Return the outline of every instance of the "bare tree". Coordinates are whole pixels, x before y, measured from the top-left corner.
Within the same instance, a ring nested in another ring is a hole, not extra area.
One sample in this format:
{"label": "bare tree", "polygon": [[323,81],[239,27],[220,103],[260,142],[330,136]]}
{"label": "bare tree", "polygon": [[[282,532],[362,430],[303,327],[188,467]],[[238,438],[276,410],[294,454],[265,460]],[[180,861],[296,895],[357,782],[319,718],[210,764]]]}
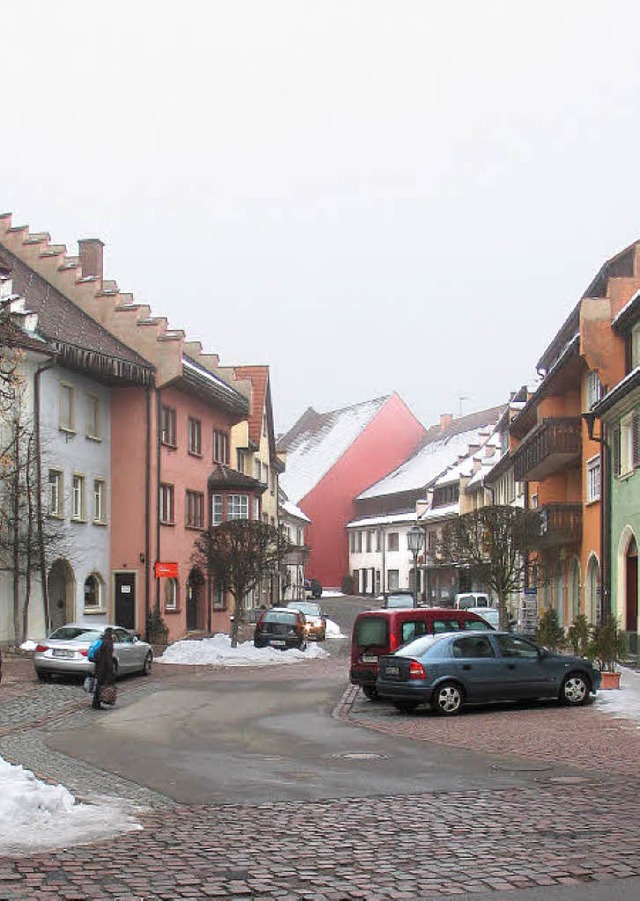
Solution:
{"label": "bare tree", "polygon": [[255,589],[265,577],[279,573],[283,559],[290,547],[288,540],[281,530],[267,523],[238,519],[210,527],[195,540],[193,561],[208,571],[210,581],[227,594],[231,594],[234,600],[234,614],[231,626],[232,647],[237,647],[239,625],[245,620],[241,601],[247,594]]}
{"label": "bare tree", "polygon": [[536,554],[540,546],[541,526],[539,514],[535,511],[510,506],[490,505],[460,516],[446,524],[442,531],[436,552],[439,563],[467,569],[490,589],[498,598],[501,628],[507,628],[508,622],[507,598],[511,593],[518,592],[531,581],[535,566],[538,582],[544,579],[541,563]]}

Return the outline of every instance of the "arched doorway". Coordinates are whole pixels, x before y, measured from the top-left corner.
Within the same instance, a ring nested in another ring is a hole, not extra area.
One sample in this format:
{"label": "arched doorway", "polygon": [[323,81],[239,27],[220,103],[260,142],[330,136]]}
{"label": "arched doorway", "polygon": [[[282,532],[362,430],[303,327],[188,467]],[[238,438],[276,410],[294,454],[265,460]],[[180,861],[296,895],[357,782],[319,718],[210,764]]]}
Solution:
{"label": "arched doorway", "polygon": [[186,586],[186,625],[188,631],[193,631],[201,628],[202,618],[201,612],[203,593],[204,579],[200,570],[196,566],[190,571]]}
{"label": "arched doorway", "polygon": [[559,624],[563,627],[565,622],[564,607],[564,566],[562,561],[559,561],[556,567],[554,578],[554,604],[558,617]]}
{"label": "arched doorway", "polygon": [[50,619],[50,626],[52,631],[70,621],[74,620],[75,576],[71,565],[65,559],[58,559],[52,565],[47,576],[47,588],[49,601]]}
{"label": "arched doorway", "polygon": [[580,570],[578,558],[574,557],[569,561],[567,582],[568,592],[568,614],[570,623],[573,623],[580,613]]}
{"label": "arched doorway", "polygon": [[638,627],[638,553],[637,544],[634,536],[632,536],[627,547],[625,562],[625,626],[627,631],[637,635]]}
{"label": "arched doorway", "polygon": [[585,613],[590,623],[595,624],[601,622],[600,595],[600,569],[599,562],[595,554],[591,554],[587,566],[586,579]]}

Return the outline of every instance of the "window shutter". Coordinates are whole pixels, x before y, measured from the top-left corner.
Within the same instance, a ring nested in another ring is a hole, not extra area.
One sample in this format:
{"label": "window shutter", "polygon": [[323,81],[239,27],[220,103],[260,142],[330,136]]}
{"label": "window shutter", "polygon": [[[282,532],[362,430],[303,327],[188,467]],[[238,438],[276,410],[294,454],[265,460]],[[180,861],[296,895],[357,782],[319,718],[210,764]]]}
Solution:
{"label": "window shutter", "polygon": [[613,473],[617,478],[621,473],[621,430],[619,425],[614,428],[612,438],[612,457]]}
{"label": "window shutter", "polygon": [[640,412],[636,411],[633,415],[632,422],[632,463],[634,469],[640,467]]}

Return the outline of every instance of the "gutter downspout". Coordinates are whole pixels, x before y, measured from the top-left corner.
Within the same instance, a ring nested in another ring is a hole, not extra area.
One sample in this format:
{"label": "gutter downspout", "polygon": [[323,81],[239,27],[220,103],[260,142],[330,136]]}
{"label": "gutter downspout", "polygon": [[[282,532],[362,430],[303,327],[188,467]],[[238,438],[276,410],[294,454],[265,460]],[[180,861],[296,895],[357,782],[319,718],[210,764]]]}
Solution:
{"label": "gutter downspout", "polygon": [[150,385],[146,386],[146,439],[145,462],[145,574],[145,634],[148,641],[148,627],[150,611],[150,550],[151,540],[150,531],[151,525],[150,508],[151,474],[151,394]]}
{"label": "gutter downspout", "polygon": [[611,574],[610,570],[611,522],[611,493],[609,489],[611,465],[611,448],[606,436],[606,425],[601,421],[601,433],[598,437],[594,432],[596,414],[586,412],[583,416],[587,424],[589,439],[595,441],[600,444],[600,457],[601,463],[600,486],[601,497],[600,504],[600,555],[602,563],[601,568],[601,622],[607,623],[611,616]]}
{"label": "gutter downspout", "polygon": [[[160,561],[161,555],[160,541],[161,537],[160,514],[160,495],[161,473],[161,437],[160,432],[162,420],[162,400],[160,391],[156,388],[156,428],[155,432],[156,442],[156,488],[155,511],[156,533],[156,562]],[[158,614],[160,613],[160,581],[156,576],[155,587],[155,609]]]}
{"label": "gutter downspout", "polygon": [[34,430],[36,457],[37,485],[37,504],[38,536],[40,563],[40,569],[46,630],[48,635],[51,630],[51,620],[46,571],[46,559],[44,546],[42,498],[42,470],[41,447],[40,410],[40,378],[43,373],[57,365],[57,361],[51,360],[36,369],[34,377]]}

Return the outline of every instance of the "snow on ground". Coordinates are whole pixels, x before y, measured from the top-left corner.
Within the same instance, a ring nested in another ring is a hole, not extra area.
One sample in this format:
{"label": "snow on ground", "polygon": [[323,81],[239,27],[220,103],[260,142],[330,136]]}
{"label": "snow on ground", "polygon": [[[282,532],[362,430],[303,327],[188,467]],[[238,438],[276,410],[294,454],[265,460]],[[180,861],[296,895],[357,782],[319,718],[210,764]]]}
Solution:
{"label": "snow on ground", "polygon": [[130,831],[142,829],[141,825],[112,799],[96,804],[77,803],[71,793],[63,785],[49,785],[37,779],[34,774],[20,766],[14,766],[0,757],[0,855],[20,855],[74,844],[87,843]]}
{"label": "snow on ground", "polygon": [[625,718],[633,720],[640,725],[640,673],[621,666],[620,690],[602,690],[597,693],[595,702],[597,709],[618,718]]}
{"label": "snow on ground", "polygon": [[252,641],[241,642],[236,648],[231,648],[231,638],[227,634],[219,633],[210,638],[178,641],[168,647],[162,656],[157,658],[156,662],[189,665],[238,666],[264,666],[296,663],[306,660],[327,657],[327,653],[320,645],[310,643],[305,651],[295,649],[279,650],[271,647],[255,648]]}
{"label": "snow on ground", "polygon": [[335,638],[341,639],[346,637],[341,631],[339,625],[334,621],[330,619],[326,619],[326,638],[337,639]]}
{"label": "snow on ground", "polygon": [[27,651],[34,651],[37,646],[35,642],[31,640],[27,640],[20,645],[20,649]]}

